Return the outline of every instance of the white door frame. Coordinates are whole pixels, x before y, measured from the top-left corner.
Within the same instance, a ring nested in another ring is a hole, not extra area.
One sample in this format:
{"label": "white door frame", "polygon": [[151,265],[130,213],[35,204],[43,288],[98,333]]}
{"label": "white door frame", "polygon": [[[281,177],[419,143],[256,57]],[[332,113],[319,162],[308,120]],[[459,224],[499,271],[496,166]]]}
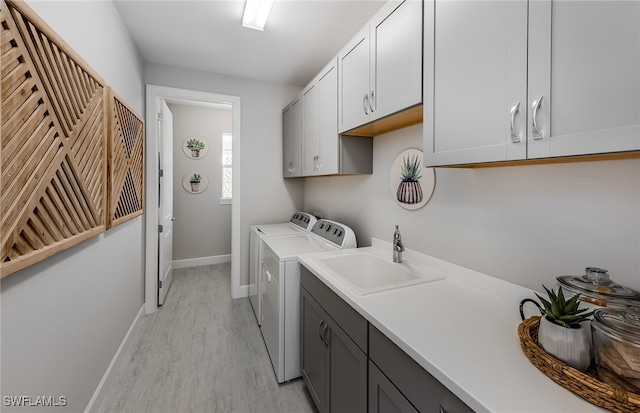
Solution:
{"label": "white door frame", "polygon": [[159,176],[158,171],[159,166],[157,157],[158,149],[158,124],[157,119],[158,107],[160,100],[175,101],[188,101],[198,104],[230,103],[232,107],[232,151],[233,161],[232,172],[233,176],[232,189],[233,193],[232,210],[231,271],[231,297],[236,298],[242,296],[240,284],[240,248],[241,244],[240,217],[240,184],[241,180],[240,171],[240,144],[241,140],[240,117],[240,97],[146,84],[146,153],[145,222],[145,310],[146,314],[154,313],[158,307],[158,245],[157,241],[158,233],[158,211],[157,207]]}

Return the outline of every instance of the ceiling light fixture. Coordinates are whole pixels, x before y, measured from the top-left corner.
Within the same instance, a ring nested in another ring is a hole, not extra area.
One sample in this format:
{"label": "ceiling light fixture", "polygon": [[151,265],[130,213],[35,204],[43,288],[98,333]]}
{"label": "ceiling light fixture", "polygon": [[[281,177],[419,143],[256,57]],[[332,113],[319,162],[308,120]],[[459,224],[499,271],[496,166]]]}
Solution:
{"label": "ceiling light fixture", "polygon": [[274,0],[246,0],[242,23],[243,27],[245,27],[257,30],[263,31],[271,9],[273,4]]}

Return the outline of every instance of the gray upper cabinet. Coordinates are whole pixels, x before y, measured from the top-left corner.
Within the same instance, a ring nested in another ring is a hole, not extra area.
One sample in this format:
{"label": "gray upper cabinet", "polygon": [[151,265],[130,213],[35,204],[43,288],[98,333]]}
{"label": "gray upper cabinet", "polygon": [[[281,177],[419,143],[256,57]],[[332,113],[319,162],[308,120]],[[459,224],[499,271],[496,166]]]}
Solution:
{"label": "gray upper cabinet", "polygon": [[337,61],[335,57],[302,92],[302,135],[303,157],[303,176],[335,174],[339,173],[339,138],[337,130]]}
{"label": "gray upper cabinet", "polygon": [[515,0],[507,2],[426,0],[424,10],[424,148],[426,166],[484,163],[640,150],[640,2],[624,1]]}
{"label": "gray upper cabinet", "polygon": [[422,2],[409,0],[401,1],[388,1],[374,17],[338,54],[339,77],[338,86],[338,111],[339,133],[345,132],[365,124],[382,118],[422,102]]}
{"label": "gray upper cabinet", "polygon": [[302,138],[301,107],[300,98],[298,97],[287,106],[283,110],[282,118],[283,122],[283,177],[287,178],[292,177],[300,177],[302,170]]}
{"label": "gray upper cabinet", "polygon": [[[528,101],[531,118],[528,125],[528,158],[538,158],[640,150],[640,1],[556,1],[530,1],[529,6],[529,68]],[[541,98],[541,102],[536,112],[536,105]]]}

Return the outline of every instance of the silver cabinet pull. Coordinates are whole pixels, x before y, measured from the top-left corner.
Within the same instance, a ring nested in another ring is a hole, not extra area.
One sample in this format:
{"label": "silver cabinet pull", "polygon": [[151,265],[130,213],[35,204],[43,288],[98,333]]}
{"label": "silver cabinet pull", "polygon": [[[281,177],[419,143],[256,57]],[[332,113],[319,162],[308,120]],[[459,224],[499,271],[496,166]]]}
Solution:
{"label": "silver cabinet pull", "polygon": [[328,347],[329,342],[329,338],[326,333],[328,329],[328,326],[325,322],[324,328],[322,333],[324,345]]}
{"label": "silver cabinet pull", "polygon": [[365,94],[363,98],[363,107],[365,115],[368,115],[369,113],[367,109],[368,94]]}
{"label": "silver cabinet pull", "polygon": [[324,324],[324,320],[321,319],[321,320],[318,331],[320,339],[324,342],[324,338],[322,329]]}
{"label": "silver cabinet pull", "polygon": [[511,108],[510,115],[510,125],[511,137],[512,143],[517,143],[521,142],[521,138],[520,137],[515,129],[515,117],[518,112],[519,112],[520,102],[518,102]]}
{"label": "silver cabinet pull", "polygon": [[320,170],[321,169],[320,156],[320,155],[315,156],[317,157],[317,161],[316,170]]}
{"label": "silver cabinet pull", "polygon": [[293,162],[289,162],[289,165],[288,172],[291,173],[295,172],[295,168],[293,166]]}
{"label": "silver cabinet pull", "polygon": [[[376,108],[377,110],[377,106],[375,103],[374,91],[372,89],[370,93],[369,105],[371,113],[373,113]],[[373,105],[372,103],[373,101]]]}
{"label": "silver cabinet pull", "polygon": [[543,100],[543,96],[540,96],[539,98],[533,101],[532,108],[532,126],[533,130],[532,132],[532,136],[534,140],[538,140],[543,139],[543,135],[538,126],[537,118],[538,112]]}

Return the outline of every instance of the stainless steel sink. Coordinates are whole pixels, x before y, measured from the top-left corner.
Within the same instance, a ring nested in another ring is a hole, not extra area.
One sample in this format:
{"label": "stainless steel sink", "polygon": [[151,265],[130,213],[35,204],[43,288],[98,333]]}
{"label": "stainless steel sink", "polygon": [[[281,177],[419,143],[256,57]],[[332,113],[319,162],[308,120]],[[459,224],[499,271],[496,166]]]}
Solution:
{"label": "stainless steel sink", "polygon": [[443,274],[425,267],[413,265],[409,262],[395,263],[375,255],[363,252],[358,253],[327,257],[318,261],[346,284],[350,288],[360,296],[407,286],[435,281],[446,278]]}

